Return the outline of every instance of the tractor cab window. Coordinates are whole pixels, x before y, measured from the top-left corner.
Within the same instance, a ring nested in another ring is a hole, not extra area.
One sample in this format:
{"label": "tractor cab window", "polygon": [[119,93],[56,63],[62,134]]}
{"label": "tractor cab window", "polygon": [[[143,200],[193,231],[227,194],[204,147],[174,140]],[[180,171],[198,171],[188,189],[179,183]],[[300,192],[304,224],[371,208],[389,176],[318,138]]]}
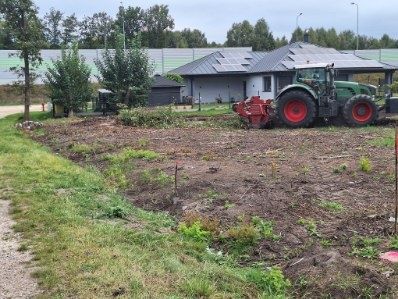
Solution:
{"label": "tractor cab window", "polygon": [[308,84],[308,83],[312,83],[313,81],[324,82],[326,78],[325,77],[325,73],[324,69],[318,68],[310,68],[308,69],[301,69],[297,71],[297,81],[300,82]]}

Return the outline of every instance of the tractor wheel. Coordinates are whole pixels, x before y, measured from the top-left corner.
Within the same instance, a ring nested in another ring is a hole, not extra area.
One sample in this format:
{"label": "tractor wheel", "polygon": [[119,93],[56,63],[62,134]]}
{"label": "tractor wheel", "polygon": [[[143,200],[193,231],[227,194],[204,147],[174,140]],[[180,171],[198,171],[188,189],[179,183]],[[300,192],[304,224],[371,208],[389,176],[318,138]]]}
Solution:
{"label": "tractor wheel", "polygon": [[276,113],[278,118],[282,124],[293,128],[306,127],[310,126],[313,122],[315,118],[316,109],[315,104],[311,96],[306,93],[302,91],[297,90],[293,90],[283,95],[277,102]]}
{"label": "tractor wheel", "polygon": [[378,110],[376,105],[370,97],[366,95],[357,95],[348,100],[344,107],[343,111],[343,115],[346,122],[349,126],[357,127],[369,125],[373,124],[377,120],[378,114]]}

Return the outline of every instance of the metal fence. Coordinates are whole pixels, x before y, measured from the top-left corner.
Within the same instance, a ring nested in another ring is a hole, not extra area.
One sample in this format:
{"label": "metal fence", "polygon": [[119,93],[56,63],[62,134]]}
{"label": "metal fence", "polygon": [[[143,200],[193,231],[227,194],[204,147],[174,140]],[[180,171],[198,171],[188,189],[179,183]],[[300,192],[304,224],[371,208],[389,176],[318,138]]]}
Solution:
{"label": "metal fence", "polygon": [[349,51],[347,50],[342,52],[348,53],[351,53],[356,55],[362,58],[369,59],[377,60],[377,61],[398,67],[398,49],[375,49],[373,50],[357,50],[353,51],[353,50]]}
{"label": "metal fence", "polygon": [[[208,55],[217,51],[251,51],[251,48],[246,47],[244,48],[207,48],[173,49],[149,49],[147,50],[150,60],[154,67],[154,74],[164,74],[178,67]],[[18,57],[11,55],[17,52],[13,50],[0,50],[0,85],[10,84],[18,79],[16,74],[10,71],[11,67],[21,66],[22,62]],[[94,62],[96,59],[100,59],[102,56],[103,49],[99,49],[87,50],[83,49],[79,51],[80,55],[85,56],[86,62],[92,69],[93,81],[95,81],[95,75],[99,74]],[[61,50],[42,50],[41,54],[43,62],[38,71],[39,75],[43,75],[47,68],[52,65],[52,61],[60,57],[61,55]]]}

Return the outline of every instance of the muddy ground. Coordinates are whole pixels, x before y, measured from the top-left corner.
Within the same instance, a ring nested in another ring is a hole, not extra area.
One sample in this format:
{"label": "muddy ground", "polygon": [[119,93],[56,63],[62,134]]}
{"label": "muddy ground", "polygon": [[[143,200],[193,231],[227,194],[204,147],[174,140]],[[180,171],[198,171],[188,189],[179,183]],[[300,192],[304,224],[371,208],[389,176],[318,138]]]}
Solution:
{"label": "muddy ground", "polygon": [[[105,174],[110,165],[105,155],[120,152],[123,148],[148,149],[160,153],[163,158],[152,161],[135,160],[127,171],[128,182],[123,191],[133,204],[148,210],[166,211],[182,220],[186,214],[193,213],[220,222],[220,230],[224,231],[255,216],[274,221],[274,233],[279,236],[278,240],[263,239],[250,248],[239,260],[243,264],[261,263],[280,266],[292,283],[293,297],[320,298],[373,297],[383,295],[394,297],[398,293],[394,290],[398,284],[398,267],[379,259],[378,254],[389,250],[389,242],[393,229],[393,223],[389,222],[394,210],[394,150],[389,139],[383,137],[392,135],[392,128],[387,125],[360,129],[319,127],[310,129],[234,130],[207,128],[146,129],[121,126],[113,118],[99,118],[47,124],[43,132],[33,138],[49,146],[56,152],[84,166],[95,166]],[[146,169],[162,170],[172,178],[178,161],[178,194],[174,194],[174,180],[164,184],[142,183],[142,172]],[[369,172],[362,171],[359,165],[362,157],[368,157],[372,168]],[[378,237],[381,241],[377,245],[361,244],[361,237],[373,240]],[[366,250],[368,245],[374,249],[373,255],[367,257]],[[89,145],[85,150],[75,151],[76,145]],[[212,245],[221,250],[227,250],[225,246],[216,242]],[[355,253],[355,248],[365,249],[365,253]]]}

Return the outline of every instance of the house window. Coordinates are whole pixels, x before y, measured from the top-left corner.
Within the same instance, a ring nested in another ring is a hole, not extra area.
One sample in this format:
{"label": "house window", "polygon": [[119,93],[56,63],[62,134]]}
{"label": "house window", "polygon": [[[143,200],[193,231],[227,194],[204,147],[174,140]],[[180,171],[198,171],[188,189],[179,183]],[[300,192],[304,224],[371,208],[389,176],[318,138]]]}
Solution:
{"label": "house window", "polygon": [[271,76],[264,76],[263,79],[263,91],[266,92],[271,92],[272,90],[271,84],[272,80],[271,81]]}

